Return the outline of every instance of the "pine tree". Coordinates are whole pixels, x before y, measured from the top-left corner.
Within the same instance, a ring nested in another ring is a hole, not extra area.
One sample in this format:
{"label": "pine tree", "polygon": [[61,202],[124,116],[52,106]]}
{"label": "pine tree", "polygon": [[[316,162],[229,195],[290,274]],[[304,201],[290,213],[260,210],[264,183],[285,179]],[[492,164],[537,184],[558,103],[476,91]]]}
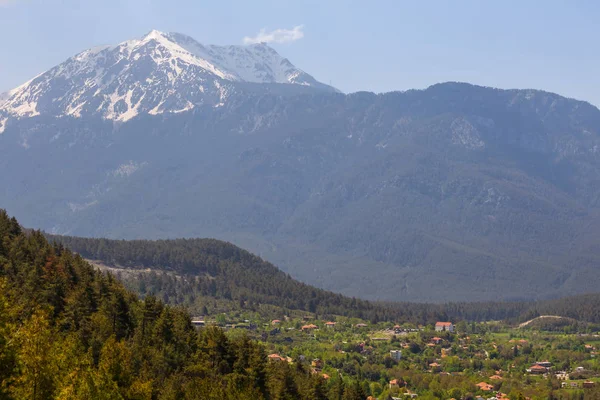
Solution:
{"label": "pine tree", "polygon": [[5,296],[6,288],[6,284],[4,279],[0,279],[0,398],[5,398],[7,395],[7,388],[14,372],[16,361],[15,348],[10,344],[11,333],[9,315],[9,309],[7,300]]}
{"label": "pine tree", "polygon": [[19,374],[14,385],[10,388],[15,398],[37,400],[52,398],[55,388],[57,373],[56,366],[54,362],[53,345],[56,341],[55,334],[50,326],[47,313],[37,310],[17,334],[18,351],[17,356]]}
{"label": "pine tree", "polygon": [[344,393],[341,400],[365,400],[366,394],[363,389],[359,381],[355,379],[352,384],[345,387]]}
{"label": "pine tree", "polygon": [[329,397],[330,400],[342,400],[342,398],[344,394],[345,389],[345,385],[341,375],[338,375],[338,376],[335,380],[333,385],[330,390]]}

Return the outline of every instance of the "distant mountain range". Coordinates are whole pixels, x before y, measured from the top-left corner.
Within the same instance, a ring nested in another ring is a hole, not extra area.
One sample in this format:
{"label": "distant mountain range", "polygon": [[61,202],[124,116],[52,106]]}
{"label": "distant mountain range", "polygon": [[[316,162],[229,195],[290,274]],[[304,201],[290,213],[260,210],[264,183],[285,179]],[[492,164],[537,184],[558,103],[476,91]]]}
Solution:
{"label": "distant mountain range", "polygon": [[446,83],[408,92],[343,94],[300,71],[266,45],[218,47],[201,45],[185,35],[153,33],[117,46],[86,51],[3,96],[0,105],[0,166],[0,204],[29,227],[38,227],[54,233],[119,238],[213,237],[228,240],[261,255],[302,281],[346,294],[373,299],[421,301],[539,299],[598,290],[600,250],[600,110],[587,103],[536,90],[501,90],[460,83]]}

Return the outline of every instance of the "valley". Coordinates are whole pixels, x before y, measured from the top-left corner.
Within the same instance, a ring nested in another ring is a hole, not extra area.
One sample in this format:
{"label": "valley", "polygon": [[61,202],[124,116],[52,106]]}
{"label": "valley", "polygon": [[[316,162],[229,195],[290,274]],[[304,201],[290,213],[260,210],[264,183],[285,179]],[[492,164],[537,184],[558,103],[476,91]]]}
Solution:
{"label": "valley", "polygon": [[[8,398],[100,398],[104,396],[132,399],[224,399],[228,398],[334,400],[417,398],[424,399],[595,399],[599,392],[600,374],[597,349],[600,344],[600,295],[590,295],[538,303],[468,303],[462,304],[372,303],[323,291],[298,282],[257,257],[229,244],[212,240],[146,241],[117,241],[51,236],[52,244],[38,231],[22,230],[17,221],[1,211],[0,222],[0,394]],[[96,256],[93,265],[67,249],[65,245]],[[129,292],[115,277],[142,296]],[[149,262],[162,267],[148,269]]]}
{"label": "valley", "polygon": [[600,400],[600,58],[595,50],[600,32],[600,2],[448,2],[443,0],[359,2],[332,0],[319,2],[122,0],[97,2],[0,0],[0,369],[0,400]]}

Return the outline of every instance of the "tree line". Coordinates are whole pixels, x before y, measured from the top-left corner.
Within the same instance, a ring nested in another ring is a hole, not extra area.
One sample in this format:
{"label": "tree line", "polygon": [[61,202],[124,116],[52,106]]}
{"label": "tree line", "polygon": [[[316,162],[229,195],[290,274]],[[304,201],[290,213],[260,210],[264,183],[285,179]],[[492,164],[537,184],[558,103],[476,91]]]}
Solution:
{"label": "tree line", "polygon": [[50,240],[65,246],[91,260],[98,260],[108,265],[137,270],[149,268],[159,272],[172,272],[185,279],[174,279],[172,275],[162,273],[136,276],[136,283],[132,288],[143,295],[153,294],[172,304],[194,304],[198,298],[205,297],[228,300],[237,308],[254,308],[260,304],[267,304],[291,310],[301,310],[322,315],[340,315],[359,318],[372,321],[409,322],[417,324],[430,324],[440,320],[458,320],[475,321],[504,320],[516,323],[544,314],[556,314],[587,322],[600,323],[600,294],[579,295],[561,299],[540,301],[427,303],[395,302],[373,302],[345,296],[310,286],[294,279],[273,265],[252,254],[229,243],[213,239],[139,240],[128,241],[47,235]]}

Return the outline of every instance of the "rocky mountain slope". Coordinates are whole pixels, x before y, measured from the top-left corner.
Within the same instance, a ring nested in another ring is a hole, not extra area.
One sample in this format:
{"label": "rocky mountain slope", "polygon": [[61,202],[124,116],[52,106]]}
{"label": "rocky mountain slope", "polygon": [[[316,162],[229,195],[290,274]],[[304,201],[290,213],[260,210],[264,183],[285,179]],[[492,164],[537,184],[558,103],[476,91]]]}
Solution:
{"label": "rocky mountain slope", "polygon": [[0,97],[0,131],[10,118],[34,117],[40,114],[77,117],[94,115],[117,121],[126,121],[141,113],[147,114],[178,113],[206,104],[216,107],[222,106],[234,92],[251,90],[266,91],[268,86],[259,86],[251,84],[287,84],[331,91],[336,90],[318,82],[312,77],[294,66],[265,43],[247,46],[204,46],[190,37],[175,33],[164,33],[154,30],[141,38],[127,41],[115,46],[101,46],[80,53]]}
{"label": "rocky mountain slope", "polygon": [[[6,122],[0,140],[0,168],[8,172],[0,175],[0,203],[27,225],[62,234],[124,238],[214,237],[232,242],[255,252],[305,282],[347,294],[375,299],[428,301],[550,298],[554,296],[595,291],[598,284],[600,173],[600,111],[589,104],[542,91],[494,89],[459,83],[437,84],[425,90],[381,94],[359,93],[344,95],[318,85],[291,84],[276,73],[263,84],[242,72],[231,59],[217,62],[217,48],[204,47],[203,53],[176,35],[160,36],[214,67],[188,66],[189,81],[199,85],[205,79],[234,88],[224,101],[220,95],[198,97],[189,109],[174,99],[193,98],[176,88],[185,73],[170,81],[167,76],[176,69],[151,58],[127,58],[128,68],[151,69],[142,75],[124,73],[106,87],[84,88],[98,104],[81,106],[81,113],[65,115],[69,103],[59,89],[37,93],[32,82],[13,92],[1,108]],[[133,87],[143,86],[149,103],[139,99],[136,116],[108,94],[126,94]],[[101,68],[73,74],[70,82],[96,76]],[[14,114],[22,106],[36,101],[35,112]],[[25,89],[30,90],[32,102],[16,102]],[[60,88],[61,78],[50,78],[48,87]],[[141,47],[161,47],[153,38]],[[160,84],[152,87],[145,77],[155,77]],[[93,54],[116,54],[121,51],[106,49]]]}

